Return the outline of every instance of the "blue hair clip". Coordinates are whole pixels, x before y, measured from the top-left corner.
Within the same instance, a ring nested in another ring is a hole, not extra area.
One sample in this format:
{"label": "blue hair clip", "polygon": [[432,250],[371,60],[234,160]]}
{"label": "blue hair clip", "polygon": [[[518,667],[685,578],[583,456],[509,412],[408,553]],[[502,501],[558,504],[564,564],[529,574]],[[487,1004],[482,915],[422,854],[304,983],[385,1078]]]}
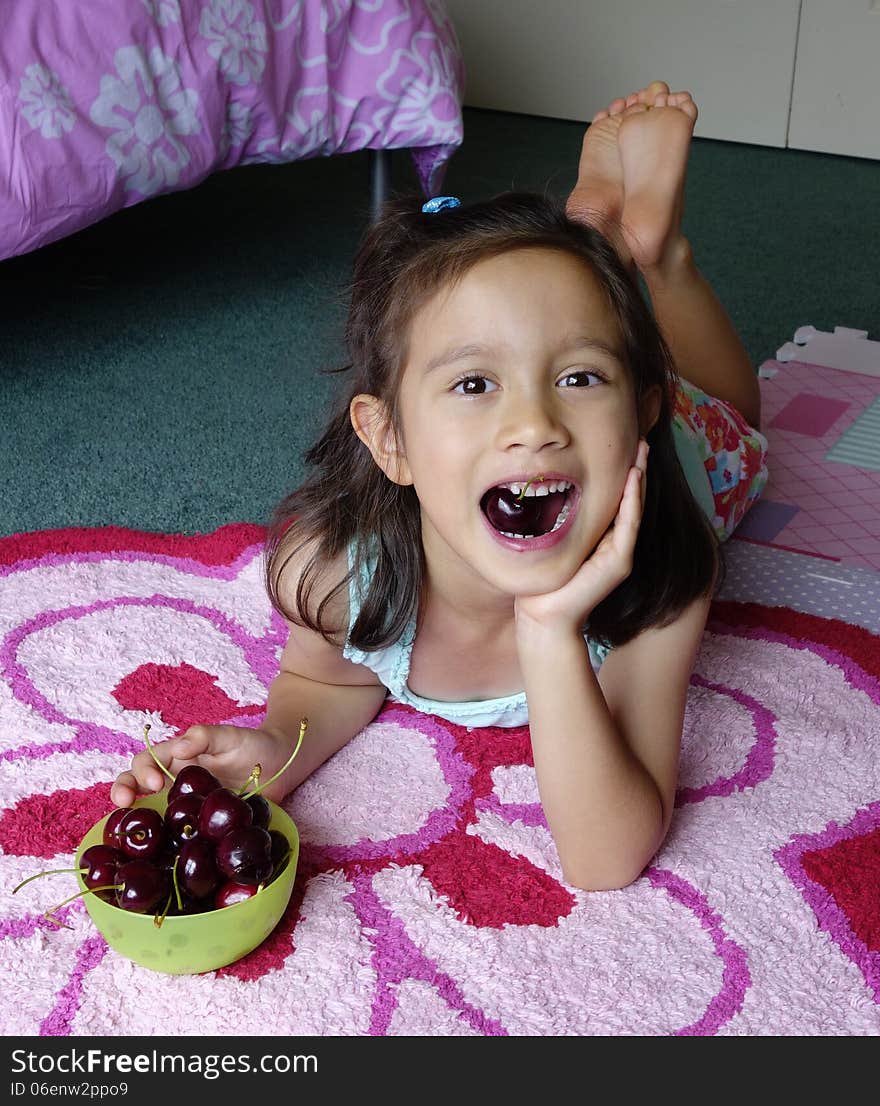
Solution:
{"label": "blue hair clip", "polygon": [[445,209],[453,208],[461,206],[461,202],[456,196],[437,196],[430,199],[422,205],[422,212],[428,214],[434,214]]}

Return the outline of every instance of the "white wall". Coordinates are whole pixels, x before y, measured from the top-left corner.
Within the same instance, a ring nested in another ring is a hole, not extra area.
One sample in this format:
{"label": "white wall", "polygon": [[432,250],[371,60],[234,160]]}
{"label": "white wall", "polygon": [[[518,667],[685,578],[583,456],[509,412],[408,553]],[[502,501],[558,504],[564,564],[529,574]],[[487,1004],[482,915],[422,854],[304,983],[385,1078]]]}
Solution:
{"label": "white wall", "polygon": [[788,145],[798,148],[880,159],[880,0],[803,0]]}
{"label": "white wall", "polygon": [[[586,121],[616,96],[624,95],[656,78],[666,80],[673,88],[690,90],[701,108],[696,135],[776,146],[785,146],[794,65],[800,0],[472,0],[446,0],[446,7],[458,31],[468,71],[467,105]],[[851,0],[823,0],[836,6]]]}

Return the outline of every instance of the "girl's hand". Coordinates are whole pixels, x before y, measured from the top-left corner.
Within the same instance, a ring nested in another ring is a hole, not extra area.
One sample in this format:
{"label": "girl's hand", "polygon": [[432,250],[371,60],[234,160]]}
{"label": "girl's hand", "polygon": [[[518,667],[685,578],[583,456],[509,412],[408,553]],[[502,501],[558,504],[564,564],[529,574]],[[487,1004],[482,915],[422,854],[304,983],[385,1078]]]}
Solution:
{"label": "girl's hand", "polygon": [[518,633],[535,627],[567,631],[580,629],[592,610],[618,586],[631,573],[634,548],[644,508],[647,457],[649,448],[645,439],[640,439],[635,465],[629,469],[616,518],[595,549],[568,583],[555,591],[543,595],[516,597],[514,605],[515,620]]}
{"label": "girl's hand", "polygon": [[[261,779],[268,780],[285,762],[293,750],[282,738],[263,730],[226,725],[220,726],[195,725],[178,737],[155,744],[153,748],[157,758],[175,775],[187,764],[199,764],[217,777],[222,785],[237,790],[243,786],[257,763],[261,765]],[[111,801],[117,806],[130,806],[139,795],[159,791],[170,782],[157,766],[149,752],[145,749],[133,757],[130,770],[121,773],[111,787]],[[283,776],[265,790],[266,797],[278,801],[285,793]]]}

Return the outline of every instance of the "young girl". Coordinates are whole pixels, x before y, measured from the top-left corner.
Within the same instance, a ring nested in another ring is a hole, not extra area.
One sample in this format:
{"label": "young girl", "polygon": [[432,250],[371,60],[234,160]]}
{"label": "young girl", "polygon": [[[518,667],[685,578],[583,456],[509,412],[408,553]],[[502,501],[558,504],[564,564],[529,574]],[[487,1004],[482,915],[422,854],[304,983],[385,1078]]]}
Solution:
{"label": "young girl", "polygon": [[[529,726],[540,798],[568,883],[587,890],[619,888],[634,880],[657,851],[671,822],[688,681],[722,566],[720,546],[766,482],[766,440],[758,433],[759,393],[754,370],[721,306],[697,270],[680,227],[685,165],[697,109],[689,96],[658,82],[597,114],[584,139],[578,180],[565,211],[551,199],[512,193],[466,207],[449,197],[424,205],[395,200],[367,233],[356,258],[347,335],[351,358],[349,387],[322,437],[307,455],[314,474],[277,509],[267,544],[267,590],[290,630],[260,729],[200,725],[156,747],[173,773],[195,760],[226,781],[240,783],[258,761],[266,779],[287,761],[305,715],[310,721],[300,753],[267,794],[279,801],[376,717],[388,695],[466,726]],[[122,806],[164,784],[156,765],[143,751],[113,785],[112,800]],[[653,317],[639,291],[637,271],[650,291]]]}

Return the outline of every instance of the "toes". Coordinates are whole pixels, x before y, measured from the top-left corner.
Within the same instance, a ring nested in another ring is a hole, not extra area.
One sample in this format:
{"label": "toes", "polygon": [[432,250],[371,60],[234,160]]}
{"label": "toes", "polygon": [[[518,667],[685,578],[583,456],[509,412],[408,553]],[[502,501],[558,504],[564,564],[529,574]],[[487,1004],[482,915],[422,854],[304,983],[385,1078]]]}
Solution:
{"label": "toes", "polygon": [[695,121],[698,114],[697,107],[689,91],[671,92],[667,83],[662,81],[653,81],[639,92],[631,93],[625,98],[618,98],[612,101],[606,110],[598,113],[594,118],[593,123],[605,117],[621,115],[624,117],[654,107],[675,107],[682,111]]}
{"label": "toes", "polygon": [[661,94],[668,94],[671,90],[666,82],[655,80],[650,83],[646,88],[641,91],[638,95],[641,101],[649,104],[653,103],[655,97]]}
{"label": "toes", "polygon": [[591,124],[594,124],[604,119],[609,117],[609,112],[606,110],[601,110],[595,114],[591,121]]}
{"label": "toes", "polygon": [[644,113],[649,110],[649,106],[642,103],[634,103],[626,108],[622,114],[624,119],[628,118],[631,116]]}
{"label": "toes", "polygon": [[689,92],[684,91],[671,94],[669,101],[671,105],[677,107],[690,117],[692,120],[696,120],[698,113],[697,106]]}

